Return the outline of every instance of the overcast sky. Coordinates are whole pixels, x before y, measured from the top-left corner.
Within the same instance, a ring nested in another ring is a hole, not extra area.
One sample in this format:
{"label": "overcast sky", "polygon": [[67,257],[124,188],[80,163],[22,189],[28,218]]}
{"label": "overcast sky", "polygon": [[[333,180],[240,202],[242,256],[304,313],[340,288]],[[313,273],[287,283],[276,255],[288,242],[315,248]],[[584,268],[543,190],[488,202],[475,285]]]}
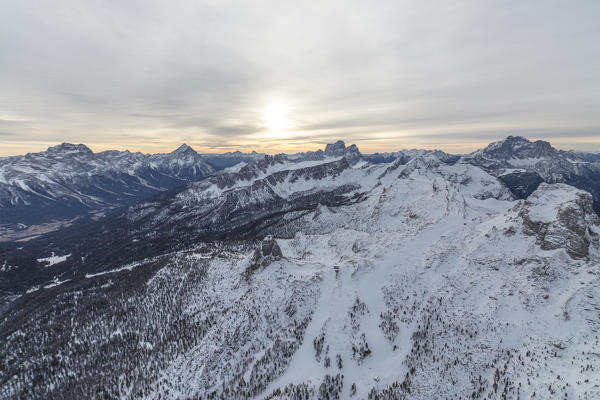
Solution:
{"label": "overcast sky", "polygon": [[203,153],[253,149],[270,152],[315,149],[338,138],[358,144],[362,151],[385,151],[411,147],[438,148],[452,152],[466,152],[511,134],[546,139],[558,147],[600,150],[600,1],[505,0],[443,1],[234,1],[66,0],[56,1],[0,0],[0,156],[41,150],[60,142],[87,143],[94,151],[112,148],[149,152],[170,151],[184,141]]}

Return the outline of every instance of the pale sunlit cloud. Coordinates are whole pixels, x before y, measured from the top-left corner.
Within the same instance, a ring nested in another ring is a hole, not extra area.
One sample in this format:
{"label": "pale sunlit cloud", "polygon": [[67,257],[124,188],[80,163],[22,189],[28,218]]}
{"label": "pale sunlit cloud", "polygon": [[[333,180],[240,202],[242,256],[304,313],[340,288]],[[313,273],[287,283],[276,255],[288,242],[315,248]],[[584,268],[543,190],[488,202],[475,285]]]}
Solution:
{"label": "pale sunlit cloud", "polygon": [[41,150],[63,141],[88,144],[94,151],[116,148],[147,152],[168,152],[185,142],[202,152],[247,151],[275,152],[314,150],[338,138],[358,145],[364,152],[387,151],[413,147],[442,149],[451,152],[468,152],[511,134],[548,140],[559,147],[600,151],[600,46],[596,45],[600,32],[600,2],[585,0],[575,3],[559,1],[383,1],[375,3],[352,1],[287,2],[275,1],[244,2],[222,1],[140,1],[98,2],[69,0],[57,3],[3,2],[0,6],[0,156]]}

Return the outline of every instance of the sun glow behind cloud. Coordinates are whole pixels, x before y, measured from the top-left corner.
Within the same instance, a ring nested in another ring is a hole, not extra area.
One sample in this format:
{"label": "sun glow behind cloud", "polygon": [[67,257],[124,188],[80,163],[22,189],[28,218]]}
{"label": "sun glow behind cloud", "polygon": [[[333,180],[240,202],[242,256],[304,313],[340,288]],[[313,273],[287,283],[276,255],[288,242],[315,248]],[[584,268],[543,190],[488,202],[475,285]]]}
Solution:
{"label": "sun glow behind cloud", "polygon": [[435,147],[454,152],[465,152],[511,134],[549,140],[564,147],[600,151],[600,47],[596,43],[600,33],[600,2],[582,0],[576,8],[566,2],[507,2],[499,0],[455,2],[383,0],[374,5],[356,0],[288,3],[266,0],[259,6],[221,2],[181,0],[172,5],[155,0],[147,0],[142,7],[132,2],[83,2],[29,7],[26,2],[4,2],[0,10],[0,156],[43,150],[48,146],[64,141],[89,144],[93,150],[120,149],[149,152],[170,151],[184,141],[202,152],[220,152],[232,150],[274,152],[322,148],[324,143],[339,139],[359,145],[363,151],[389,151],[409,147]]}
{"label": "sun glow behind cloud", "polygon": [[265,110],[265,120],[269,129],[273,131],[283,131],[288,127],[288,123],[283,105],[280,103],[275,102],[268,105]]}
{"label": "sun glow behind cloud", "polygon": [[266,136],[273,138],[284,138],[286,133],[292,128],[287,112],[286,108],[283,102],[279,100],[269,102],[265,108],[263,117],[266,130]]}

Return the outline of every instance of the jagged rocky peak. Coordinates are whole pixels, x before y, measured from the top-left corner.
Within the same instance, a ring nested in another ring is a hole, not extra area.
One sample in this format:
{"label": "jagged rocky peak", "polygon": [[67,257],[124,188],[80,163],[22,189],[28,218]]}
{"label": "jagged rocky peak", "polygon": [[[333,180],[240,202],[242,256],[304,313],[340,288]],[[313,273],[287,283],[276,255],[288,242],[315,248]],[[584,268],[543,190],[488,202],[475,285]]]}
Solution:
{"label": "jagged rocky peak", "polygon": [[266,155],[262,158],[253,163],[248,164],[241,168],[238,175],[248,180],[257,175],[257,171],[267,172],[268,168],[278,164],[283,164],[288,161],[287,155],[283,154],[276,154],[274,155]]}
{"label": "jagged rocky peak", "polygon": [[336,143],[326,145],[324,153],[327,156],[339,157],[344,155],[346,148],[344,141],[340,140],[339,140],[335,142]]}
{"label": "jagged rocky peak", "polygon": [[425,152],[416,155],[406,164],[413,164],[421,168],[427,168],[427,169],[439,167],[442,163],[440,159],[436,153],[430,152]]}
{"label": "jagged rocky peak", "polygon": [[215,168],[188,146],[184,145],[171,153],[150,154],[132,153],[128,151],[108,150],[95,153],[83,144],[63,143],[50,147],[45,151],[0,160],[0,240],[6,237],[25,237],[28,233],[19,227],[51,223],[58,229],[63,223],[68,226],[77,220],[84,219],[91,215],[96,216],[116,207],[128,205],[167,190],[204,178],[214,173]]}
{"label": "jagged rocky peak", "polygon": [[597,158],[591,153],[581,153],[554,149],[548,142],[542,140],[532,141],[522,137],[510,136],[504,140],[492,143],[485,148],[461,157],[461,162],[477,166],[500,179],[511,191],[516,198],[525,198],[536,189],[538,184],[543,181],[549,183],[565,183],[587,191],[591,193],[595,202],[593,207],[600,216],[600,163],[596,162]]}
{"label": "jagged rocky peak", "polygon": [[186,155],[191,154],[196,155],[198,154],[193,148],[188,145],[184,143],[176,149],[175,150],[171,152],[171,154],[176,155]]}
{"label": "jagged rocky peak", "polygon": [[517,170],[512,172],[506,173],[499,176],[498,179],[507,186],[516,199],[524,199],[534,192],[543,180],[537,172],[533,171],[527,171]]}
{"label": "jagged rocky peak", "polygon": [[350,165],[354,165],[360,161],[361,157],[362,157],[360,152],[355,144],[353,144],[346,148],[344,157],[345,157],[347,161]]}
{"label": "jagged rocky peak", "polygon": [[597,249],[600,235],[600,218],[594,213],[592,196],[586,192],[565,184],[551,184],[541,183],[528,199],[519,204],[518,216],[523,220],[523,233],[536,236],[537,242],[543,250],[549,250],[564,248],[572,258],[585,258],[589,256],[591,245]]}
{"label": "jagged rocky peak", "polygon": [[245,181],[249,182],[254,180],[258,177],[268,172],[270,168],[276,165],[285,163],[288,161],[288,157],[284,154],[278,154],[274,155],[266,155],[262,158],[244,165],[237,172],[230,172],[226,171],[212,176],[207,179],[221,189],[234,187],[239,181]]}
{"label": "jagged rocky peak", "polygon": [[387,172],[397,169],[401,166],[405,165],[405,168],[400,172],[400,177],[406,177],[416,170],[426,171],[431,170],[437,170],[442,163],[441,162],[437,155],[431,152],[420,152],[415,154],[405,163],[405,159],[399,158],[388,168]]}
{"label": "jagged rocky peak", "polygon": [[550,143],[546,141],[538,140],[533,142],[521,136],[508,136],[505,140],[492,143],[485,148],[482,152],[487,155],[491,155],[497,158],[506,158],[504,159],[515,158],[521,159],[528,158],[546,158],[554,156],[559,152],[556,149],[552,147]]}
{"label": "jagged rocky peak", "polygon": [[325,145],[324,155],[330,157],[345,157],[349,164],[352,165],[356,164],[362,157],[360,152],[358,148],[354,143],[346,148],[344,141],[339,140],[334,143]]}
{"label": "jagged rocky peak", "polygon": [[267,235],[262,241],[259,247],[255,250],[250,267],[251,270],[254,270],[260,267],[265,267],[269,265],[274,261],[280,260],[283,256],[282,252],[277,242],[272,235]]}
{"label": "jagged rocky peak", "polygon": [[72,153],[93,154],[92,150],[87,147],[86,145],[82,144],[73,144],[64,142],[60,144],[50,147],[46,150],[50,153],[58,153],[63,154]]}

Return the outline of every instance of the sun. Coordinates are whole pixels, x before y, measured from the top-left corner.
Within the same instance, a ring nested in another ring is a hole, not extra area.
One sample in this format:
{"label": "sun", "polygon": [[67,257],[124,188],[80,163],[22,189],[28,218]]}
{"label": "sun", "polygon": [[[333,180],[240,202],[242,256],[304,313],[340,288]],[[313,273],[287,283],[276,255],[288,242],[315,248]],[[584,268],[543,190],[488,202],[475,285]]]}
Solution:
{"label": "sun", "polygon": [[280,133],[286,130],[289,124],[286,115],[285,108],[282,103],[278,102],[274,102],[268,104],[264,111],[264,117],[265,123],[268,129],[274,133]]}

